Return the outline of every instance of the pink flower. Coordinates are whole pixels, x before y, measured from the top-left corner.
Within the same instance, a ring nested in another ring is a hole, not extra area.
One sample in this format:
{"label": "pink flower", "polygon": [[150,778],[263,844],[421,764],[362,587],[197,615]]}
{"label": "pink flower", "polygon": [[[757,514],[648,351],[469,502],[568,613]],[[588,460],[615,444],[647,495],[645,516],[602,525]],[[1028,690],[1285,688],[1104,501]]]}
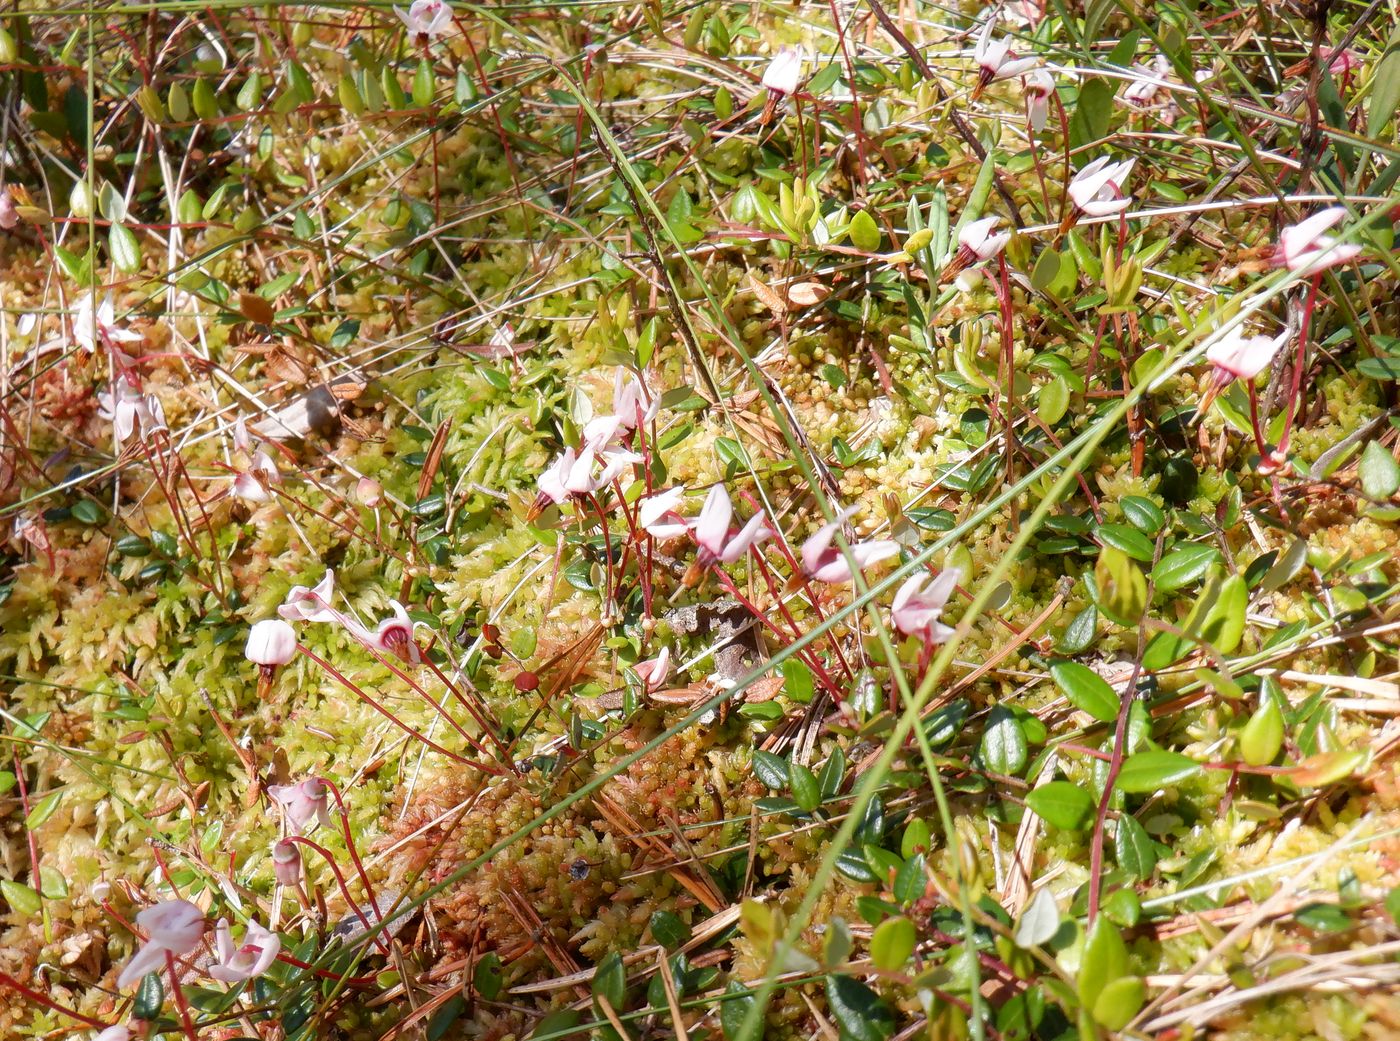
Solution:
{"label": "pink flower", "polygon": [[1215,342],[1208,348],[1206,356],[1218,371],[1230,379],[1237,378],[1251,380],[1267,367],[1289,338],[1287,330],[1274,339],[1263,335],[1243,337],[1236,330]]}
{"label": "pink flower", "polygon": [[698,545],[697,564],[701,569],[712,567],[720,563],[732,563],[745,555],[750,547],[774,534],[767,528],[763,511],[757,512],[736,535],[729,537],[729,527],[733,512],[732,502],[723,486],[717,484],[712,489],[693,527],[693,535]]}
{"label": "pink flower", "polygon": [[931,581],[928,573],[918,572],[905,581],[897,592],[891,607],[892,620],[897,630],[908,636],[918,636],[927,644],[944,643],[955,631],[939,621],[942,611],[961,576],[959,569],[953,568],[944,571]]}
{"label": "pink flower", "polygon": [[280,937],[254,922],[249,922],[245,929],[241,944],[235,948],[227,919],[221,918],[216,926],[216,948],[217,962],[209,967],[208,974],[213,978],[226,983],[240,983],[262,976],[271,967],[281,949]]}
{"label": "pink flower", "polygon": [[289,623],[280,619],[265,619],[254,624],[251,628],[245,651],[245,658],[261,666],[270,667],[285,665],[295,655],[297,643],[295,630]]}
{"label": "pink flower", "polygon": [[638,522],[642,529],[655,538],[663,540],[680,536],[688,530],[688,523],[677,511],[685,492],[685,487],[679,486],[645,497],[638,501]]}
{"label": "pink flower", "polygon": [[646,692],[650,693],[660,688],[670,675],[670,652],[669,647],[664,647],[657,657],[648,661],[640,662],[633,666],[633,670],[642,682]]}
{"label": "pink flower", "polygon": [[299,834],[314,820],[323,825],[328,824],[330,820],[328,803],[329,787],[317,777],[311,777],[295,785],[271,785],[267,790],[271,798],[283,807],[288,821]]}
{"label": "pink flower", "polygon": [[995,18],[989,18],[980,36],[973,55],[979,66],[979,76],[978,91],[995,81],[1019,75],[1035,67],[1037,61],[1033,58],[1017,59],[1006,41],[993,41],[992,36],[995,26]]}
{"label": "pink flower", "polygon": [[273,844],[271,855],[275,881],[281,885],[296,885],[300,879],[302,870],[302,860],[297,844],[290,839],[284,838]]}
{"label": "pink flower", "polygon": [[1123,100],[1133,107],[1146,108],[1153,106],[1158,94],[1166,89],[1165,79],[1171,70],[1171,61],[1159,54],[1155,59],[1151,69],[1135,64],[1130,68],[1133,78],[1121,95]]}
{"label": "pink flower", "polygon": [[396,600],[390,600],[392,615],[382,620],[374,632],[370,632],[358,623],[346,622],[347,628],[366,646],[385,654],[392,654],[406,661],[418,663],[421,659],[419,649],[413,637],[414,625],[403,605]]}
{"label": "pink flower", "polygon": [[1348,77],[1363,66],[1362,55],[1354,49],[1324,46],[1318,49],[1320,55],[1326,63],[1330,71],[1343,77]]}
{"label": "pink flower", "polygon": [[[803,544],[801,551],[802,568],[809,578],[826,583],[840,583],[852,581],[853,573],[845,554],[832,544],[835,534],[856,511],[858,507],[849,507],[838,514],[836,520],[824,525]],[[899,551],[899,544],[888,539],[849,544],[850,556],[859,568],[896,556]]]}
{"label": "pink flower", "polygon": [[396,6],[394,12],[411,34],[426,37],[430,39],[443,33],[452,22],[451,8],[441,0],[414,0],[406,12]]}
{"label": "pink flower", "polygon": [[1011,233],[992,233],[1002,219],[996,216],[989,216],[967,224],[959,231],[958,240],[960,248],[966,249],[979,261],[987,260],[999,254],[1010,240]]}
{"label": "pink flower", "polygon": [[8,188],[0,188],[0,229],[8,230],[13,228],[17,225],[19,218],[15,204]]}
{"label": "pink flower", "polygon": [[1136,159],[1111,164],[1106,155],[1088,164],[1074,176],[1068,188],[1068,192],[1074,204],[1075,210],[1093,216],[1106,216],[1126,210],[1133,200],[1123,192],[1123,187]]}
{"label": "pink flower", "polygon": [[[586,443],[581,453],[567,448],[539,479],[537,497],[530,510],[530,519],[538,515],[549,503],[562,504],[574,496],[586,496],[612,483],[627,467],[643,461],[639,454],[620,448],[599,447],[594,443]],[[611,438],[613,430],[595,427],[594,432],[597,437]],[[617,417],[604,417],[611,424],[619,421]],[[600,466],[598,473],[594,472],[595,466]]]}
{"label": "pink flower", "polygon": [[131,1034],[131,1030],[123,1024],[114,1024],[96,1034],[92,1041],[129,1041]]}
{"label": "pink flower", "polygon": [[763,73],[761,85],[770,92],[779,96],[790,95],[796,91],[802,79],[804,61],[801,50],[795,47],[789,47],[781,50],[775,55]]}
{"label": "pink flower", "polygon": [[162,405],[153,395],[143,395],[139,389],[126,378],[120,377],[111,389],[98,393],[98,416],[113,423],[114,442],[119,446],[129,438],[139,426],[142,440],[148,440],[155,432],[167,430]]}
{"label": "pink flower", "polygon": [[379,506],[383,498],[383,488],[380,482],[368,477],[360,477],[357,482],[355,492],[357,500],[366,507],[373,509]]}
{"label": "pink flower", "polygon": [[1363,247],[1356,244],[1340,244],[1327,232],[1348,215],[1346,209],[1340,205],[1327,208],[1295,225],[1282,229],[1277,260],[1297,275],[1313,274],[1348,262],[1363,251]]}
{"label": "pink flower", "polygon": [[622,429],[629,431],[650,423],[655,417],[659,409],[659,398],[652,397],[641,380],[619,368],[615,377],[613,400],[613,411],[618,418]]}
{"label": "pink flower", "polygon": [[120,973],[117,982],[118,989],[124,989],[151,973],[165,968],[167,953],[178,957],[188,953],[198,945],[204,934],[204,914],[193,904],[184,900],[174,899],[161,902],[145,909],[136,915],[136,924],[148,937]]}
{"label": "pink flower", "polygon": [[77,302],[73,312],[73,338],[75,345],[94,353],[101,346],[110,346],[123,342],[137,342],[143,339],[141,334],[122,329],[116,325],[114,307],[110,293],[98,304],[93,293],[89,292]]}
{"label": "pink flower", "polygon": [[331,606],[334,583],[334,573],[329,568],[320,582],[313,588],[295,586],[288,594],[283,604],[279,606],[278,613],[282,618],[292,621],[327,622],[340,622],[344,617]]}
{"label": "pink flower", "polygon": [[253,454],[248,470],[237,471],[230,494],[247,501],[258,503],[270,501],[273,497],[270,491],[272,485],[281,483],[281,476],[274,462],[266,452],[260,449]]}
{"label": "pink flower", "polygon": [[1043,69],[1037,69],[1024,76],[1024,92],[1027,102],[1028,117],[1032,129],[1038,133],[1043,130],[1048,120],[1051,96],[1055,93],[1055,82],[1051,75]]}

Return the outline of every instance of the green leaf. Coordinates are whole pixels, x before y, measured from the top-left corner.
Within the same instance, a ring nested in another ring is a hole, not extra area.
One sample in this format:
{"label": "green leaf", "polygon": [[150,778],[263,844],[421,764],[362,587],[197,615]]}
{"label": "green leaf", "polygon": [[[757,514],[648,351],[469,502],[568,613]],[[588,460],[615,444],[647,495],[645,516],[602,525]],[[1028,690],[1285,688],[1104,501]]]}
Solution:
{"label": "green leaf", "polygon": [[844,753],[838,745],[833,751],[824,765],[818,779],[821,794],[823,799],[835,798],[839,794],[843,781],[847,763]]}
{"label": "green leaf", "polygon": [[679,947],[689,939],[691,930],[677,915],[670,911],[661,910],[652,913],[649,924],[652,937],[656,942],[669,949]]}
{"label": "green leaf", "polygon": [[109,253],[116,268],[124,274],[132,274],[139,270],[141,265],[141,247],[134,233],[123,224],[114,222],[109,228]]}
{"label": "green leaf", "polygon": [[72,506],[71,513],[72,517],[84,524],[95,525],[100,524],[106,515],[101,506],[91,499],[81,499]]}
{"label": "green leaf", "polygon": [[1118,928],[1103,915],[1099,915],[1090,928],[1082,956],[1076,990],[1081,1002],[1091,1009],[1099,996],[1109,984],[1125,975],[1127,966],[1127,951]]}
{"label": "green leaf", "polygon": [[903,904],[910,904],[924,895],[927,887],[926,860],[924,853],[916,853],[909,857],[896,873],[892,887],[892,891],[896,899]]}
{"label": "green leaf", "polygon": [[1050,825],[1065,830],[1079,830],[1088,824],[1094,808],[1093,798],[1088,791],[1070,782],[1061,780],[1038,786],[1026,795],[1026,805]]}
{"label": "green leaf", "polygon": [[794,800],[802,811],[811,812],[821,804],[821,791],[816,777],[810,769],[798,763],[789,761],[787,765],[789,786]]}
{"label": "green leaf", "polygon": [[626,986],[625,971],[620,953],[614,951],[609,953],[598,963],[592,983],[592,994],[605,999],[616,1012],[625,1010]]}
{"label": "green leaf", "polygon": [[493,1001],[499,995],[503,985],[502,966],[499,956],[493,952],[488,952],[479,959],[473,972],[473,987],[477,994],[487,1001]]}
{"label": "green leaf", "polygon": [[1127,554],[1109,545],[1102,550],[1095,565],[1094,574],[1099,606],[1112,620],[1124,625],[1132,626],[1137,624],[1146,608],[1147,594],[1146,580],[1142,572]]}
{"label": "green leaf", "polygon": [[1371,92],[1367,113],[1367,136],[1374,139],[1379,138],[1384,128],[1400,108],[1400,23],[1393,30],[1382,56],[1375,66],[1371,82]]}
{"label": "green leaf", "polygon": [[[1082,82],[1073,115],[1070,121],[1070,144],[1076,151],[1102,140],[1108,133],[1113,107],[1114,87],[1109,81],[1101,77],[1093,77]],[[1093,155],[1083,155],[1086,163]]]}
{"label": "green leaf", "polygon": [[773,790],[785,790],[788,785],[788,765],[785,759],[773,753],[756,748],[753,753],[753,766],[755,774],[766,787]]}
{"label": "green leaf", "polygon": [[1119,696],[1104,679],[1085,666],[1074,662],[1061,660],[1052,663],[1050,670],[1052,678],[1061,691],[1075,707],[1088,713],[1101,722],[1116,722],[1121,703]]}
{"label": "green leaf", "polygon": [[1219,551],[1213,547],[1193,544],[1178,547],[1164,556],[1152,570],[1152,577],[1156,590],[1164,592],[1169,592],[1182,588],[1199,580],[1220,557]]}
{"label": "green leaf", "polygon": [[1026,949],[1042,945],[1054,937],[1060,927],[1061,917],[1053,895],[1047,886],[1042,886],[1026,908],[1013,933],[1013,941],[1017,946]]}
{"label": "green leaf", "polygon": [[736,980],[732,980],[727,984],[720,1008],[720,1020],[723,1033],[727,1041],[760,1041],[764,1033],[764,1020],[762,1016],[755,1017],[753,1027],[748,1030],[743,1030],[750,1010],[756,1003],[756,999],[743,984]]}
{"label": "green leaf", "polygon": [[1154,535],[1164,526],[1166,518],[1161,509],[1151,500],[1141,496],[1126,496],[1120,500],[1119,505],[1129,523],[1147,535]]}
{"label": "green leaf", "polygon": [[2,879],[0,883],[0,894],[14,913],[27,916],[33,916],[38,915],[42,907],[42,902],[38,893],[29,887],[8,879]]}
{"label": "green leaf", "polygon": [[1197,762],[1179,753],[1166,750],[1152,750],[1130,756],[1123,764],[1116,781],[1116,788],[1124,793],[1136,794],[1152,792],[1160,788],[1169,787],[1198,774],[1202,768]]}
{"label": "green leaf", "polygon": [[1028,747],[1025,735],[1018,721],[1010,711],[1000,705],[991,710],[980,748],[979,757],[988,770],[1005,775],[1017,775],[1027,763]]}
{"label": "green leaf", "polygon": [[1150,564],[1155,554],[1153,542],[1135,528],[1119,524],[1104,524],[1099,527],[1096,533],[1099,539],[1104,545],[1113,547],[1142,562]]}
{"label": "green leaf", "polygon": [[1036,408],[1038,417],[1048,426],[1053,426],[1061,420],[1068,410],[1071,392],[1070,385],[1064,377],[1057,375],[1041,388],[1038,395]]}
{"label": "green leaf", "polygon": [[1156,847],[1144,828],[1131,814],[1123,813],[1117,818],[1115,834],[1115,854],[1118,865],[1137,881],[1150,877],[1156,866],[1158,858]]}
{"label": "green leaf", "polygon": [[1248,588],[1243,576],[1231,575],[1222,585],[1218,594],[1201,627],[1200,636],[1223,654],[1231,654],[1239,645],[1245,628],[1248,603]]}
{"label": "green leaf", "polygon": [[1283,744],[1285,719],[1276,698],[1263,697],[1260,705],[1240,732],[1239,739],[1241,757],[1250,766],[1262,766],[1271,763],[1278,754]]}
{"label": "green leaf", "polygon": [[810,703],[815,693],[814,678],[810,668],[803,662],[795,658],[789,658],[783,665],[782,671],[784,679],[783,694],[790,699],[801,704]]}
{"label": "green leaf", "polygon": [[1358,373],[1371,379],[1383,381],[1400,380],[1400,357],[1394,356],[1383,356],[1363,359],[1357,363],[1356,369]]}
{"label": "green leaf", "polygon": [[25,820],[26,829],[33,830],[38,828],[51,817],[57,809],[65,794],[63,788],[50,793],[32,807]]}
{"label": "green leaf", "polygon": [[1093,1003],[1092,1016],[1097,1023],[1112,1031],[1123,1030],[1143,1006],[1146,996],[1146,982],[1139,976],[1123,976],[1105,985]]}
{"label": "green leaf", "polygon": [[1388,450],[1383,448],[1378,441],[1372,441],[1366,447],[1358,463],[1358,473],[1363,490],[1368,497],[1377,500],[1386,500],[1392,497],[1400,487],[1400,466]]}
{"label": "green leaf", "polygon": [[131,1014],[132,1018],[142,1020],[153,1020],[158,1016],[164,1005],[165,997],[163,984],[159,973],[153,972],[143,977],[138,986]]}
{"label": "green leaf", "polygon": [[829,1009],[844,1039],[852,1041],[884,1041],[892,1034],[895,1022],[893,1013],[877,994],[863,983],[849,976],[829,975],[826,979],[826,995]]}
{"label": "green leaf", "polygon": [[874,252],[879,248],[882,238],[882,232],[869,211],[861,210],[856,213],[849,224],[849,236],[853,245],[858,249],[867,252]]}
{"label": "green leaf", "polygon": [[909,821],[902,836],[900,854],[906,858],[912,858],[918,853],[925,853],[932,849],[932,835],[930,825],[923,818],[915,818]]}
{"label": "green leaf", "polygon": [[429,108],[434,100],[435,90],[435,77],[432,63],[426,58],[420,58],[415,74],[411,90],[413,100],[415,105],[420,108]]}
{"label": "green leaf", "polygon": [[885,920],[875,930],[870,941],[870,957],[876,967],[885,971],[895,972],[901,970],[914,951],[917,940],[916,928],[908,918],[901,916]]}
{"label": "green leaf", "polygon": [[1076,654],[1088,648],[1093,642],[1097,634],[1097,608],[1092,603],[1077,614],[1061,635],[1056,644],[1056,650],[1064,654]]}
{"label": "green leaf", "polygon": [[254,70],[248,77],[236,95],[236,103],[242,111],[249,112],[255,109],[261,101],[262,87],[261,74]]}
{"label": "green leaf", "polygon": [[1295,919],[1301,924],[1317,932],[1338,932],[1350,929],[1355,924],[1350,916],[1341,908],[1335,904],[1323,903],[1313,903],[1300,908],[1295,914]]}

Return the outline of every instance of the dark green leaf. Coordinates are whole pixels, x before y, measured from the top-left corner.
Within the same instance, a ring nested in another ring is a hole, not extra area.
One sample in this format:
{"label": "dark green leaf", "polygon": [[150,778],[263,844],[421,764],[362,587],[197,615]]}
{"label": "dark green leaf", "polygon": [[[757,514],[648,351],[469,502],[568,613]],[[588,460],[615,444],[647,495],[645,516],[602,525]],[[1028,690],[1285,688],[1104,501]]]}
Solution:
{"label": "dark green leaf", "polygon": [[1050,669],[1052,677],[1061,691],[1075,707],[1090,714],[1096,719],[1103,722],[1116,721],[1120,707],[1120,698],[1106,681],[1087,667],[1077,663],[1061,660],[1053,663]]}
{"label": "dark green leaf", "polygon": [[1158,862],[1156,846],[1141,824],[1131,815],[1123,812],[1116,821],[1115,842],[1115,854],[1118,865],[1136,880],[1149,878]]}
{"label": "dark green leaf", "polygon": [[1152,541],[1135,528],[1119,524],[1106,524],[1099,527],[1096,534],[1103,544],[1120,550],[1136,560],[1149,564],[1154,556],[1154,547]]}
{"label": "dark green leaf", "polygon": [[1166,750],[1151,750],[1131,756],[1124,762],[1116,782],[1118,790],[1131,794],[1152,792],[1160,788],[1169,787],[1196,775],[1201,769],[1200,764],[1181,754]]}
{"label": "dark green leaf", "polygon": [[794,800],[803,811],[810,812],[816,809],[821,803],[821,791],[816,777],[810,769],[798,763],[789,761],[787,765],[789,786]]}
{"label": "dark green leaf", "polygon": [[488,952],[479,959],[473,972],[473,986],[477,994],[486,1000],[493,1001],[500,993],[503,981],[501,961],[498,955],[493,952]]}
{"label": "dark green leaf", "polygon": [[1195,544],[1188,544],[1179,547],[1164,555],[1152,571],[1153,582],[1157,591],[1168,592],[1182,588],[1199,580],[1220,557],[1219,551],[1213,547]]}
{"label": "dark green leaf", "polygon": [[788,770],[787,761],[780,756],[760,749],[755,749],[753,755],[753,765],[755,774],[766,787],[773,790],[785,790],[788,785]]}
{"label": "dark green leaf", "polygon": [[843,1037],[856,1041],[885,1041],[893,1031],[895,1020],[891,1010],[874,991],[858,980],[847,976],[829,975],[826,979],[826,993],[829,1010]]}

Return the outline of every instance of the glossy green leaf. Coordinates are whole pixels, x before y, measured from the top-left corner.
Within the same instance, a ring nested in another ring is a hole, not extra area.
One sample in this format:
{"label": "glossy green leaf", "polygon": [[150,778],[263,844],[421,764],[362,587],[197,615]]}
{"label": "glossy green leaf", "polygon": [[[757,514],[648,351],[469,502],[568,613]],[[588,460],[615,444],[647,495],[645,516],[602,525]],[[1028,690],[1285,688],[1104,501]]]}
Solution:
{"label": "glossy green leaf", "polygon": [[1082,664],[1061,660],[1053,663],[1050,668],[1051,675],[1058,688],[1074,706],[1103,722],[1115,722],[1120,709],[1121,701],[1114,689],[1100,676]]}
{"label": "glossy green leaf", "polygon": [[1084,1005],[1092,1008],[1099,996],[1109,984],[1125,975],[1127,967],[1127,950],[1118,928],[1103,915],[1099,915],[1090,928],[1083,952],[1076,987],[1077,994]]}
{"label": "glossy green leaf", "polygon": [[1095,802],[1088,791],[1070,782],[1060,780],[1038,786],[1026,795],[1026,805],[1050,825],[1065,830],[1077,830],[1086,827],[1092,818]]}
{"label": "glossy green leaf", "polygon": [[1121,550],[1109,546],[1101,550],[1094,571],[1099,606],[1112,620],[1124,625],[1136,625],[1146,608],[1147,596],[1146,580],[1141,570],[1133,560]]}
{"label": "glossy green leaf", "polygon": [[811,812],[821,804],[822,798],[820,786],[814,773],[807,767],[795,762],[789,761],[788,766],[788,781],[792,796],[799,808],[806,812]]}
{"label": "glossy green leaf", "polygon": [[1179,753],[1166,750],[1150,750],[1129,757],[1123,764],[1116,782],[1117,789],[1130,794],[1147,793],[1177,784],[1198,774],[1202,768],[1199,763]]}
{"label": "glossy green leaf", "polygon": [[1242,729],[1239,736],[1240,754],[1245,763],[1252,766],[1261,766],[1271,764],[1283,746],[1285,720],[1279,704],[1273,697],[1265,697]]}
{"label": "glossy green leaf", "polygon": [[1115,857],[1119,866],[1137,881],[1149,878],[1155,869],[1158,858],[1155,844],[1140,822],[1129,813],[1121,813],[1115,824]]}
{"label": "glossy green leaf", "polygon": [[827,975],[826,980],[826,997],[829,1011],[844,1039],[852,1041],[885,1041],[892,1034],[895,1021],[891,1009],[873,990],[860,981],[845,975]]}
{"label": "glossy green leaf", "polygon": [[857,249],[867,252],[875,252],[879,247],[882,240],[882,232],[870,212],[866,210],[856,212],[849,225],[849,235],[852,243]]}
{"label": "glossy green leaf", "polygon": [[1199,580],[1213,564],[1220,559],[1220,552],[1214,547],[1195,544],[1187,544],[1177,547],[1165,555],[1152,570],[1153,585],[1159,592],[1171,592],[1189,585]]}
{"label": "glossy green leaf", "polygon": [[1124,976],[1110,982],[1104,986],[1093,1003],[1092,1013],[1094,1020],[1102,1026],[1113,1031],[1122,1030],[1142,1008],[1146,997],[1146,982],[1139,976]]}
{"label": "glossy green leaf", "polygon": [[913,953],[917,942],[916,928],[909,919],[902,916],[888,919],[876,928],[870,941],[870,957],[876,968],[891,972],[900,971]]}
{"label": "glossy green leaf", "polygon": [[1028,755],[1028,745],[1024,732],[1013,714],[1001,705],[991,710],[981,743],[979,755],[984,765],[992,772],[1005,775],[1017,775],[1026,765]]}

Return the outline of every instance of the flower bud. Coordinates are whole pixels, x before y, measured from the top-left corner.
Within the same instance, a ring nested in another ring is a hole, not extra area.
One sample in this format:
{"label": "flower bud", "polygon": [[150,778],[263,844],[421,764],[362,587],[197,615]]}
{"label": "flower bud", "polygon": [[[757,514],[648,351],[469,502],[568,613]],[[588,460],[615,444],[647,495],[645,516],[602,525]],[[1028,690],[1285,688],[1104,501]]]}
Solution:
{"label": "flower bud", "polygon": [[378,507],[382,501],[383,495],[383,489],[380,483],[368,477],[360,477],[356,486],[356,497],[361,504],[372,509]]}
{"label": "flower bud", "polygon": [[289,623],[280,619],[266,619],[253,624],[245,650],[245,658],[264,667],[285,665],[295,655],[297,643],[295,631]]}

